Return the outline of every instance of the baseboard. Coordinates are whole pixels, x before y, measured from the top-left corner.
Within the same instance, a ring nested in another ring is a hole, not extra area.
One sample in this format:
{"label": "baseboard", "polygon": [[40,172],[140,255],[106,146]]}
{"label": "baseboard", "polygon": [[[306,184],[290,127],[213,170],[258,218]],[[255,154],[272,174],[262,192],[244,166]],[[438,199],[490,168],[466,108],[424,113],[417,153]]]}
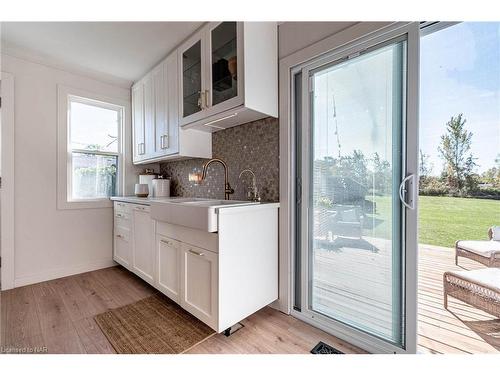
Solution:
{"label": "baseboard", "polygon": [[111,259],[103,259],[103,260],[92,262],[87,263],[71,267],[67,267],[48,270],[41,273],[36,274],[27,276],[20,277],[16,277],[14,281],[14,287],[19,287],[41,282],[55,279],[73,275],[86,272],[92,271],[113,266],[117,264]]}

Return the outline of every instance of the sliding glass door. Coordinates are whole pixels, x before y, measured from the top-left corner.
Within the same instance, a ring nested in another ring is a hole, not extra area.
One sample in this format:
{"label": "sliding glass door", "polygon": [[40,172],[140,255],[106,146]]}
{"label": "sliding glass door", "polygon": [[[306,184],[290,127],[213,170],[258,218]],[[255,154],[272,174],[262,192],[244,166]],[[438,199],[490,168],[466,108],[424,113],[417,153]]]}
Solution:
{"label": "sliding glass door", "polygon": [[359,335],[359,339],[372,344],[378,343],[382,351],[406,351],[415,344],[408,345],[407,330],[408,318],[413,314],[407,314],[407,256],[414,246],[408,246],[407,215],[414,216],[413,176],[409,173],[406,155],[408,136],[408,35],[404,34],[361,45],[330,58],[322,59],[302,68],[296,77],[296,92],[300,97],[301,130],[298,134],[298,176],[301,187],[300,206],[297,212],[300,232],[296,264],[300,277],[296,277],[296,309],[310,318],[334,329],[338,328],[348,334]]}

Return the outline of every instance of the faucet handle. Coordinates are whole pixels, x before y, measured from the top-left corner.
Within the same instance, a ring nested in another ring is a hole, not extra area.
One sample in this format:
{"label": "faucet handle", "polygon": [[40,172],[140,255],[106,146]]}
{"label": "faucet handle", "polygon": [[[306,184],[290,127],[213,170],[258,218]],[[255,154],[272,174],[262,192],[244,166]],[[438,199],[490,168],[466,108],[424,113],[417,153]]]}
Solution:
{"label": "faucet handle", "polygon": [[251,200],[256,202],[261,200],[256,183],[256,177],[254,172],[250,169],[245,169],[240,172],[239,178],[241,178],[244,173],[250,173],[252,176],[252,185],[249,189],[247,193],[247,197]]}

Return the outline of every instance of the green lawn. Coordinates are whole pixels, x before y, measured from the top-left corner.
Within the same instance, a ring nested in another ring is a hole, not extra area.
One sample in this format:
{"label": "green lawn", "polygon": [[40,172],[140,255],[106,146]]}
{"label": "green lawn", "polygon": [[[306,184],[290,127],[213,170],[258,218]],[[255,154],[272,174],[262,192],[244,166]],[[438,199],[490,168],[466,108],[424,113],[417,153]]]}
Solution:
{"label": "green lawn", "polygon": [[463,198],[419,196],[419,243],[450,247],[454,247],[455,241],[461,239],[475,240],[480,239],[487,239],[487,229],[493,225],[500,225],[500,201],[496,200]]}
{"label": "green lawn", "polygon": [[[419,196],[419,243],[448,247],[454,247],[455,241],[461,239],[473,240],[480,239],[487,239],[487,229],[493,225],[500,225],[500,200],[494,200],[463,198]],[[364,235],[385,238],[391,238],[390,228],[391,206],[389,197],[376,197],[377,213],[372,215],[366,214]]]}

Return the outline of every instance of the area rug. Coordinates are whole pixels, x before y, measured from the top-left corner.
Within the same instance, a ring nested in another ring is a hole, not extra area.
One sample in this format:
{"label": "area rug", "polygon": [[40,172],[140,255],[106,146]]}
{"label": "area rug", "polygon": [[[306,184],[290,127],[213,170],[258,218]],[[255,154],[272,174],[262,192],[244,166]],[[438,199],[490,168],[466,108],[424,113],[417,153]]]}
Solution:
{"label": "area rug", "polygon": [[215,334],[212,329],[184,310],[172,301],[161,295],[154,295],[134,303],[107,311],[93,318],[118,354],[178,354],[186,351]]}

